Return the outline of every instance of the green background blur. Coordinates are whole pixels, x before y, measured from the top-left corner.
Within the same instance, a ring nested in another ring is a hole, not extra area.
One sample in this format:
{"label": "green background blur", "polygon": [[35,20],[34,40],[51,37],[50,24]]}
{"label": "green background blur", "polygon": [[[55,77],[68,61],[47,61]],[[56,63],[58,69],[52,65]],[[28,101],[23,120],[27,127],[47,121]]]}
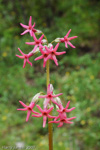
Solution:
{"label": "green background blur", "polygon": [[[36,22],[36,29],[42,30],[50,42],[56,38],[65,36],[69,29],[72,29],[70,36],[79,36],[71,42],[77,47],[73,49],[69,46],[67,50],[62,42],[60,45],[58,51],[66,51],[66,54],[58,57],[59,65],[57,68],[53,61],[50,62],[50,80],[54,87],[55,94],[60,92],[64,94],[60,97],[64,106],[70,100],[70,107],[76,107],[76,109],[69,113],[68,117],[76,116],[76,118],[73,125],[64,124],[63,128],[57,128],[57,124],[53,124],[54,139],[53,137],[54,145],[54,150],[100,150],[100,57],[99,42],[100,34],[99,25],[100,17],[99,19],[100,0],[31,0],[0,0],[0,70],[0,137],[0,150],[5,149],[11,150],[9,149],[23,146],[28,149],[44,150],[48,150],[48,124],[43,130],[42,125],[42,118],[30,118],[28,123],[25,122],[26,112],[18,111],[16,109],[21,107],[18,100],[22,100],[24,103],[29,104],[33,96],[40,91],[46,93],[46,77],[45,68],[42,67],[44,60],[34,61],[35,57],[39,56],[38,54],[30,59],[33,64],[32,68],[28,63],[24,69],[22,67],[24,61],[15,56],[16,54],[20,54],[17,48],[19,47],[23,52],[27,53],[31,51],[33,47],[25,44],[25,42],[32,41],[34,39],[27,34],[22,36],[20,35],[24,30],[19,23],[28,24],[29,18],[32,15],[32,23]],[[39,104],[42,106],[42,99]]]}

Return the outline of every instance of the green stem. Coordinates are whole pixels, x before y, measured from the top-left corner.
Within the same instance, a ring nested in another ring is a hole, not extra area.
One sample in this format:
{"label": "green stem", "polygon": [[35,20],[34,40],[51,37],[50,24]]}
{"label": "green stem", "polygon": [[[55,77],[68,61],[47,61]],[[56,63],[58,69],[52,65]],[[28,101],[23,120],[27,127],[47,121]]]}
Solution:
{"label": "green stem", "polygon": [[[53,134],[52,127],[52,123],[48,123],[48,131],[49,145],[49,150],[53,150]],[[50,82],[49,71],[49,59],[46,64],[46,68],[47,78],[47,88]],[[48,122],[53,120],[52,119],[52,118],[48,118]],[[51,110],[50,115],[52,115],[52,111]]]}

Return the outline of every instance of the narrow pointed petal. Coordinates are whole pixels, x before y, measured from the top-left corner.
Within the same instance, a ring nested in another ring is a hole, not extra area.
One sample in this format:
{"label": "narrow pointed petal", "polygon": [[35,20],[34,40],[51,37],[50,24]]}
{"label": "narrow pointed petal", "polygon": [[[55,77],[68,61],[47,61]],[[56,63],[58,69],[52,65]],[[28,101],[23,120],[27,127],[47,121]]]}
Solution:
{"label": "narrow pointed petal", "polygon": [[52,98],[51,101],[58,106],[60,105]]}
{"label": "narrow pointed petal", "polygon": [[37,40],[37,39],[34,33],[33,34],[33,38],[36,42]]}
{"label": "narrow pointed petal", "polygon": [[66,53],[66,51],[62,51],[64,52],[57,52],[54,54],[58,55],[61,55]]}
{"label": "narrow pointed petal", "polygon": [[19,47],[18,49],[23,56],[24,54]]}
{"label": "narrow pointed petal", "polygon": [[66,123],[71,124],[72,124],[74,123],[70,121],[66,121]]}
{"label": "narrow pointed petal", "polygon": [[67,42],[65,40],[65,47],[68,48]]}
{"label": "narrow pointed petal", "polygon": [[23,35],[27,33],[28,32],[30,31],[28,30],[26,30],[22,33],[20,34]]}
{"label": "narrow pointed petal", "polygon": [[47,95],[40,95],[39,98],[47,98]]}
{"label": "narrow pointed petal", "polygon": [[18,57],[22,59],[24,59],[24,56],[15,55]]}
{"label": "narrow pointed petal", "polygon": [[27,107],[27,105],[26,105],[21,101],[19,101],[23,107]]}
{"label": "narrow pointed petal", "polygon": [[31,115],[34,117],[38,117],[36,118],[41,117],[42,117],[42,114],[38,114],[40,115]]}
{"label": "narrow pointed petal", "polygon": [[43,116],[43,128],[44,128],[46,124],[47,116]]}
{"label": "narrow pointed petal", "polygon": [[48,114],[47,116],[50,118],[55,118],[57,116],[52,116]]}
{"label": "narrow pointed petal", "polygon": [[36,58],[35,57],[35,61],[42,59],[43,59],[43,55],[40,56]]}
{"label": "narrow pointed petal", "polygon": [[26,61],[28,60],[24,59],[23,69],[24,67],[25,69],[26,63]]}
{"label": "narrow pointed petal", "polygon": [[32,30],[31,29],[30,32],[29,30],[31,37],[33,34]]}
{"label": "narrow pointed petal", "polygon": [[56,65],[58,66],[58,62],[57,59],[55,55],[52,56],[52,57]]}
{"label": "narrow pointed petal", "polygon": [[72,48],[76,48],[72,43],[68,41],[68,43]]}
{"label": "narrow pointed petal", "polygon": [[26,111],[28,109],[26,108],[22,108],[24,109],[20,108],[16,110]]}
{"label": "narrow pointed petal", "polygon": [[31,52],[28,54],[28,58],[29,58],[34,55],[33,52]]}
{"label": "narrow pointed petal", "polygon": [[66,109],[68,109],[70,102],[69,100],[65,108]]}
{"label": "narrow pointed petal", "polygon": [[75,119],[77,117],[70,117],[72,118],[67,118],[68,121]]}
{"label": "narrow pointed petal", "polygon": [[35,45],[35,42],[25,42],[25,44],[31,45]]}
{"label": "narrow pointed petal", "polygon": [[79,36],[72,36],[74,37],[69,37],[68,40],[71,40],[78,37]]}
{"label": "narrow pointed petal", "polygon": [[46,45],[45,48],[47,51],[47,52],[51,52],[51,51]]}
{"label": "narrow pointed petal", "polygon": [[43,38],[44,36],[44,33],[39,39],[40,42]]}
{"label": "narrow pointed petal", "polygon": [[32,23],[32,16],[30,16],[29,23],[29,27],[31,27],[32,26],[31,21]]}
{"label": "narrow pointed petal", "polygon": [[61,123],[56,127],[60,127],[63,126],[63,122],[59,122]]}
{"label": "narrow pointed petal", "polygon": [[39,49],[42,54],[45,54],[45,50],[44,52],[40,46]]}
{"label": "narrow pointed petal", "polygon": [[39,114],[39,113],[33,110],[31,111],[35,114]]}
{"label": "narrow pointed petal", "polygon": [[65,112],[70,112],[76,108],[74,107],[70,109],[65,110],[67,111]]}
{"label": "narrow pointed petal", "polygon": [[32,64],[27,58],[27,62],[32,66]]}
{"label": "narrow pointed petal", "polygon": [[60,94],[52,95],[53,98],[54,96],[54,98],[59,96],[63,94],[64,93],[58,93]]}
{"label": "narrow pointed petal", "polygon": [[47,113],[50,113],[53,109],[55,107],[51,107],[51,108],[47,110]]}
{"label": "narrow pointed petal", "polygon": [[36,105],[40,112],[43,113],[43,111],[39,105]]}
{"label": "narrow pointed petal", "polygon": [[56,52],[59,46],[59,42],[55,47],[53,51]]}
{"label": "narrow pointed petal", "polygon": [[29,117],[31,113],[31,111],[29,111],[27,112],[26,123],[29,119]]}
{"label": "narrow pointed petal", "polygon": [[44,59],[43,64],[43,69],[46,65],[46,61]]}
{"label": "narrow pointed petal", "polygon": [[35,52],[38,46],[36,44],[34,48],[32,51],[33,52]]}
{"label": "narrow pointed petal", "polygon": [[32,27],[33,29],[35,26],[35,21]]}
{"label": "narrow pointed petal", "polygon": [[55,121],[60,117],[58,116],[53,120]]}
{"label": "narrow pointed petal", "polygon": [[66,35],[66,37],[68,37],[71,31],[71,28]]}
{"label": "narrow pointed petal", "polygon": [[24,28],[28,29],[28,26],[21,23],[19,24]]}

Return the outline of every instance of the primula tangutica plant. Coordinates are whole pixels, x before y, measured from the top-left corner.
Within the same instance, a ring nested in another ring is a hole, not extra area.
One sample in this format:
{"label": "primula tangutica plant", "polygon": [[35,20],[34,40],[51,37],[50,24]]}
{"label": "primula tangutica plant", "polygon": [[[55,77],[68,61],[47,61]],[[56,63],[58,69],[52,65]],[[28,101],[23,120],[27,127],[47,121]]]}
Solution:
{"label": "primula tangutica plant", "polygon": [[[47,94],[45,95],[44,96],[41,92],[36,94],[32,99],[29,106],[28,106],[21,101],[19,101],[24,108],[20,108],[16,110],[27,111],[27,114],[26,121],[28,121],[31,114],[32,112],[32,116],[35,117],[43,117],[43,129],[46,125],[46,122],[48,117],[48,121],[49,143],[49,150],[52,150],[53,148],[53,144],[52,135],[53,137],[52,128],[52,123],[57,123],[59,128],[60,127],[63,126],[63,123],[71,124],[74,122],[70,121],[76,118],[76,117],[67,118],[67,113],[75,109],[75,107],[68,109],[70,102],[69,100],[64,109],[60,98],[58,97],[63,94],[62,93],[56,94],[53,93],[53,86],[54,85],[50,84],[49,73],[49,66],[50,60],[53,60],[57,67],[58,65],[57,55],[62,55],[66,53],[66,51],[58,52],[57,51],[60,43],[65,43],[65,46],[67,49],[69,44],[72,48],[75,48],[75,46],[69,41],[77,37],[78,36],[68,37],[71,31],[71,28],[68,32],[64,37],[65,38],[57,38],[50,43],[48,43],[48,41],[46,37],[43,33],[43,32],[34,28],[35,26],[35,22],[32,26],[32,18],[30,15],[29,24],[27,25],[23,25],[25,24],[20,23],[21,26],[26,29],[21,35],[23,35],[27,33],[28,31],[30,34],[30,36],[32,36],[34,41],[32,42],[26,42],[26,44],[30,45],[34,45],[34,47],[32,51],[27,54],[24,54],[18,47],[19,52],[22,54],[21,56],[17,55],[16,56],[22,59],[24,59],[23,68],[26,66],[26,62],[30,64],[32,67],[32,63],[28,59],[38,52],[42,53],[40,55],[40,56],[34,59],[36,61],[40,59],[43,59],[43,67],[47,66],[46,67],[47,79]],[[52,110],[54,109],[53,105],[56,105],[56,109],[58,113],[58,116],[53,116],[52,114]],[[43,104],[43,108],[42,108],[38,105],[35,104],[41,99],[44,99]],[[39,112],[34,111],[33,108],[36,106],[38,108]],[[54,48],[53,43],[55,42],[57,43],[55,47]],[[38,39],[36,36],[40,35],[41,33],[41,35]]]}

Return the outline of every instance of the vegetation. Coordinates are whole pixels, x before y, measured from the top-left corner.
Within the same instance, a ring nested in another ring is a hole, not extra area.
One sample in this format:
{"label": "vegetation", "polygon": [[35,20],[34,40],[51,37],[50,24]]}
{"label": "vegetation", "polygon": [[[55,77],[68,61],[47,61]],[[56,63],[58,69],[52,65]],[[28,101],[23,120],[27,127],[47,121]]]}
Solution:
{"label": "vegetation", "polygon": [[[76,116],[75,123],[72,125],[65,125],[61,128],[57,128],[57,124],[53,125],[54,129],[54,150],[58,150],[62,149],[67,150],[82,150],[86,149],[91,150],[99,150],[100,144],[100,133],[99,135],[100,127],[100,57],[99,46],[98,42],[99,34],[99,8],[100,2],[97,0],[89,1],[91,0],[75,0],[71,1],[61,0],[63,1],[57,0],[43,0],[38,3],[38,0],[31,1],[29,0],[25,2],[17,0],[13,1],[0,0],[0,10],[3,12],[0,16],[0,35],[1,39],[0,62],[0,78],[1,76],[0,85],[0,119],[1,117],[0,125],[0,129],[3,129],[0,133],[0,149],[3,149],[2,146],[15,146],[17,142],[21,142],[25,144],[25,146],[35,146],[36,150],[46,150],[48,146],[47,132],[48,128],[42,128],[42,117],[38,123],[38,118],[31,118],[27,124],[25,121],[26,113],[15,110],[20,107],[19,100],[22,100],[26,103],[30,102],[33,96],[40,91],[46,92],[46,80],[45,71],[42,66],[42,60],[35,62],[31,58],[31,62],[33,62],[33,66],[32,69],[28,63],[23,70],[22,65],[23,61],[14,56],[19,53],[17,49],[18,45],[24,52],[28,53],[33,47],[25,44],[25,42],[32,41],[28,34],[20,38],[20,34],[23,30],[19,25],[20,22],[27,24],[30,15],[32,15],[33,19],[36,23],[36,28],[42,30],[47,36],[50,42],[57,37],[63,37],[67,32],[71,28],[72,29],[71,36],[78,35],[78,38],[74,40],[73,44],[77,47],[74,51],[69,47],[65,56],[60,56],[59,61],[59,67],[56,67],[52,61],[51,65],[51,83],[53,83],[55,89],[55,93],[63,92],[64,93],[61,97],[65,105],[69,99],[71,100],[70,107],[75,105],[76,109],[72,111],[69,115],[72,116]],[[63,43],[58,50],[65,50]]]}

